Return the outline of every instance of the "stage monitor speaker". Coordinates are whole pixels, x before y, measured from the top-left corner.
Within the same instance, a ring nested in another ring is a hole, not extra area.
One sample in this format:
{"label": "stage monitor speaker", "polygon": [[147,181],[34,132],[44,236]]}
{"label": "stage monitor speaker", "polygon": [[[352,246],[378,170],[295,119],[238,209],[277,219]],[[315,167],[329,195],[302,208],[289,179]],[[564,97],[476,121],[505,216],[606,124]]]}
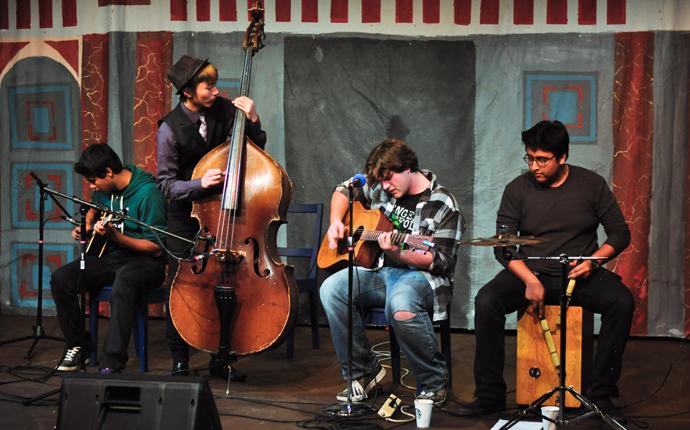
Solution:
{"label": "stage monitor speaker", "polygon": [[202,377],[182,377],[138,375],[107,375],[79,373],[65,375],[62,384],[58,414],[57,429],[104,430],[121,429],[173,430],[222,429],[214,399],[206,378]]}

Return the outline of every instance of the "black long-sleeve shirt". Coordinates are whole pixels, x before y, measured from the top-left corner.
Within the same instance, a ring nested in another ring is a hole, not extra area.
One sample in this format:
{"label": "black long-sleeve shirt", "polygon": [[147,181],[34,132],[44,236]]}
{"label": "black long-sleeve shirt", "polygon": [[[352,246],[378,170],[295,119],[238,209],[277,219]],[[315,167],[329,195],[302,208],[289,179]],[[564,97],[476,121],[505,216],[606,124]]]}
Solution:
{"label": "black long-sleeve shirt", "polygon": [[[630,231],[617,202],[604,178],[594,172],[577,166],[569,165],[569,173],[564,183],[555,188],[541,184],[535,180],[530,172],[520,175],[508,184],[505,188],[497,214],[497,232],[504,224],[510,233],[536,237],[545,241],[539,244],[520,247],[518,256],[556,256],[563,254],[570,256],[589,256],[599,248],[597,234],[599,224],[603,225],[607,237],[605,243],[613,247],[617,254],[626,248],[630,240]],[[526,260],[527,266],[533,271],[556,276],[560,274],[560,266],[557,260]],[[495,248],[496,259],[506,267],[508,263],[502,248]]]}

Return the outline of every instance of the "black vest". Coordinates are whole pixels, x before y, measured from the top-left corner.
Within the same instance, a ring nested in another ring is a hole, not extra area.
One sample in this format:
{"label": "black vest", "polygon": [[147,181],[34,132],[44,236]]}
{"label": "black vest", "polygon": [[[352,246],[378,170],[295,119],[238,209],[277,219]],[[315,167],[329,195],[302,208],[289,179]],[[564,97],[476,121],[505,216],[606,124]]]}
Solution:
{"label": "black vest", "polygon": [[235,108],[230,101],[219,96],[210,108],[204,112],[207,126],[207,142],[204,141],[198,131],[197,125],[192,122],[182,109],[181,103],[163,118],[158,123],[165,122],[170,128],[175,136],[177,151],[179,155],[178,162],[178,179],[187,181],[191,179],[192,172],[202,157],[212,149],[225,142],[231,131],[234,122]]}

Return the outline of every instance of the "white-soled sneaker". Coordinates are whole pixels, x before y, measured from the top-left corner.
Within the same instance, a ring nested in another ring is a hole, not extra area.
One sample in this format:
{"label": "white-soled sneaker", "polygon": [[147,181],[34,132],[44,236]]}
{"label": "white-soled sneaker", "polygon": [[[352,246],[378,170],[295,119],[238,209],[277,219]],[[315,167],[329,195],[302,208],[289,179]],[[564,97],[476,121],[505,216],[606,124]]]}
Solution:
{"label": "white-soled sneaker", "polygon": [[429,391],[425,390],[421,391],[417,398],[418,399],[427,399],[432,400],[435,406],[441,406],[446,400],[447,393],[445,388],[442,388],[435,391]]}
{"label": "white-soled sneaker", "polygon": [[[386,374],[386,370],[379,364],[377,368],[372,374],[363,376],[357,379],[352,381],[351,394],[351,402],[362,402],[368,398],[368,393],[378,385],[382,381]],[[339,393],[336,397],[337,401],[346,402],[348,399],[348,391],[346,386],[344,390]]]}
{"label": "white-soled sneaker", "polygon": [[76,371],[82,368],[89,363],[89,357],[87,352],[82,350],[81,346],[76,346],[67,349],[64,354],[57,368],[58,371],[66,371],[64,372]]}

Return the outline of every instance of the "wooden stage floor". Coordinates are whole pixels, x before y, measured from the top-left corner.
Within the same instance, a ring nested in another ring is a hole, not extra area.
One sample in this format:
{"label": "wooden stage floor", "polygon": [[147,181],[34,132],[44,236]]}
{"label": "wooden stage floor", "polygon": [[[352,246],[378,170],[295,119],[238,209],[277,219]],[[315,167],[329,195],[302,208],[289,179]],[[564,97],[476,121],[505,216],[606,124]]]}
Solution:
{"label": "wooden stage floor", "polygon": [[[226,399],[225,381],[216,378],[210,381],[223,428],[245,430],[291,428],[308,425],[319,425],[311,428],[336,428],[323,413],[323,408],[335,402],[335,394],[343,387],[327,327],[321,329],[321,349],[311,349],[310,328],[299,326],[296,332],[295,358],[285,359],[285,346],[240,361],[236,367],[249,376],[245,383],[231,383],[229,395]],[[615,401],[629,417],[627,429],[690,429],[690,346],[678,340],[637,338],[630,341],[626,350],[620,388],[623,395]],[[62,380],[59,374],[49,376],[48,369],[56,365],[63,350],[63,343],[50,340],[40,340],[31,363],[23,360],[31,342],[25,341],[0,346],[0,429],[53,429],[57,420],[58,396],[54,395],[36,405],[24,406],[20,400],[59,388]],[[464,418],[453,416],[459,402],[471,401],[474,390],[472,372],[474,353],[474,335],[465,332],[452,335],[454,382],[453,399],[448,401],[442,410],[433,410],[432,428],[490,429],[500,417]],[[163,320],[151,320],[149,345],[150,375],[165,375],[171,364],[165,339],[165,325]],[[33,317],[0,315],[0,341],[32,334]],[[515,389],[515,336],[506,336],[507,362],[505,372],[510,391]],[[384,393],[393,390],[406,403],[411,403],[414,392],[404,387],[393,387],[388,375],[384,381]],[[387,428],[416,429],[415,423],[401,424],[389,423],[371,414],[361,420]],[[195,353],[190,364],[203,375],[208,364],[208,353]],[[611,428],[594,419],[586,419],[573,424],[568,428],[587,429]],[[45,317],[43,325],[48,335],[59,335],[56,317]],[[373,342],[387,340],[387,332],[371,328],[369,335]],[[518,409],[514,402],[514,390],[507,395],[509,410],[501,416],[508,417]],[[136,358],[131,358],[124,376],[138,373]],[[367,403],[377,409],[386,398],[385,394]],[[107,328],[107,319],[101,319],[101,337]],[[414,386],[413,377],[407,377],[404,382]],[[88,367],[87,372],[96,372],[96,368]]]}

